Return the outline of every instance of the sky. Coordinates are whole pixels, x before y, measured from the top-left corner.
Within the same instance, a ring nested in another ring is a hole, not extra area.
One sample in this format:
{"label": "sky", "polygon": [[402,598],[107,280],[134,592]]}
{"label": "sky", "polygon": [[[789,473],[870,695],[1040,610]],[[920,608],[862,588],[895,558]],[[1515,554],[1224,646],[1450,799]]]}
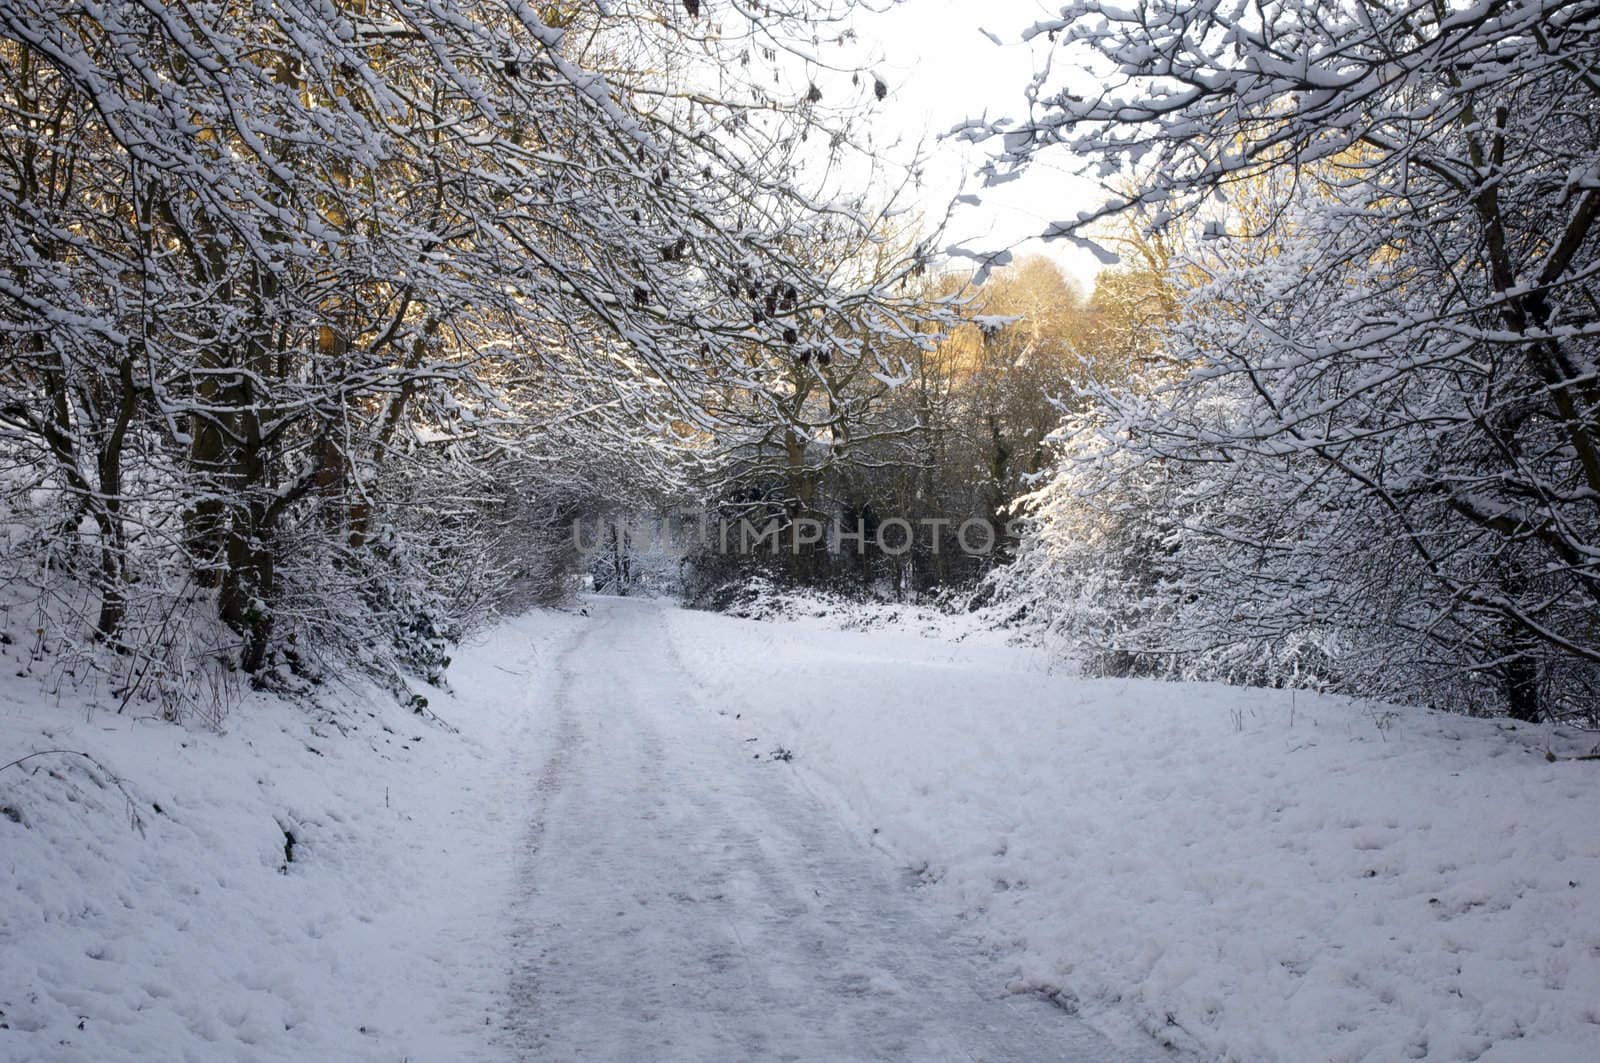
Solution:
{"label": "sky", "polygon": [[[857,29],[886,55],[878,70],[891,89],[882,106],[881,130],[897,130],[912,141],[925,129],[930,135],[924,210],[937,218],[951,198],[960,191],[979,194],[982,204],[957,208],[946,243],[958,243],[986,251],[1014,245],[1015,254],[1043,253],[1059,262],[1067,273],[1087,287],[1100,266],[1088,252],[1061,241],[1046,244],[1032,237],[1053,221],[1071,217],[1099,203],[1095,186],[1070,174],[1064,155],[1035,162],[1023,179],[995,189],[983,189],[972,173],[984,159],[983,147],[950,140],[936,143],[930,138],[971,117],[1022,116],[1026,103],[1023,91],[1042,58],[1040,47],[1019,42],[1025,28],[1056,13],[1049,0],[906,0],[885,13],[860,20]],[[998,46],[984,36],[985,29],[1005,43]]]}

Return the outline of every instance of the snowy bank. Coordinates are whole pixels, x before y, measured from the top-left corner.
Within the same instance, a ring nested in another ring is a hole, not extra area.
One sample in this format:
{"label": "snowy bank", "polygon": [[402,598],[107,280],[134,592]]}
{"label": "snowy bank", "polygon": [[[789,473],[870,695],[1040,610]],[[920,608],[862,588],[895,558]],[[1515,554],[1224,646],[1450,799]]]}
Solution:
{"label": "snowy bank", "polygon": [[954,644],[887,632],[842,633],[677,611],[671,627],[679,654],[704,683],[700,706],[769,747],[793,751],[790,766],[1015,962],[1017,990],[1043,993],[1111,1026],[1128,1017],[1158,1038],[1208,1058],[1261,1061],[1394,1059],[1588,1061],[1600,1056],[1600,763],[1558,759],[1589,751],[1596,737],[1290,692],[1050,676],[1043,653],[969,642]]}
{"label": "snowy bank", "polygon": [[497,628],[483,644],[462,649],[451,675],[460,697],[429,689],[430,707],[457,732],[412,713],[383,692],[358,686],[326,692],[318,709],[253,695],[225,719],[223,733],[92,707],[68,692],[47,699],[17,645],[0,646],[0,764],[50,749],[0,773],[0,1056],[7,1060],[496,1059],[507,954],[503,917],[525,827],[523,777],[515,756],[538,742],[521,738],[541,701],[548,662],[581,621],[563,614],[537,613]]}

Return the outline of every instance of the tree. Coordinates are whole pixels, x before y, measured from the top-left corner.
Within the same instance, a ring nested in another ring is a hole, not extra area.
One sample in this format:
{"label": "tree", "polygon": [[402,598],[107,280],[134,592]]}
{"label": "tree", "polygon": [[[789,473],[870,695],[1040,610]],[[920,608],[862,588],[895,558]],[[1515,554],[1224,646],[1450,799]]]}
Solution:
{"label": "tree", "polygon": [[[748,352],[783,358],[894,325],[892,285],[917,262],[887,262],[871,285],[846,288],[799,249],[842,239],[871,240],[876,223],[864,200],[805,177],[807,157],[860,157],[852,122],[875,99],[872,85],[841,86],[857,65],[846,24],[852,2],[810,2],[756,9],[623,3],[520,5],[482,0],[242,4],[157,3],[96,9],[22,0],[0,7],[7,133],[0,148],[0,204],[6,259],[0,291],[9,336],[0,352],[0,401],[14,450],[61,503],[42,537],[56,544],[92,517],[101,634],[135,649],[147,635],[125,630],[129,588],[178,597],[182,578],[211,595],[246,672],[263,673],[292,636],[287,620],[325,614],[287,596],[340,572],[426,582],[428,563],[398,570],[399,504],[454,506],[485,495],[471,486],[418,500],[417,485],[446,486],[439,460],[515,467],[552,495],[602,447],[622,466],[662,468],[714,421],[706,410],[718,381],[739,377],[752,389]],[[502,460],[508,449],[540,454],[539,469]],[[124,456],[139,453],[141,485],[130,488]],[[124,527],[138,520],[137,551]]]}
{"label": "tree", "polygon": [[974,482],[978,493],[960,509],[982,517],[997,528],[1005,525],[1011,503],[1048,461],[1045,440],[1059,420],[1059,405],[1082,380],[1084,308],[1082,295],[1051,260],[1031,256],[999,271],[973,294],[970,324],[954,333],[945,345],[956,408],[947,426],[946,461],[956,464],[942,473],[951,486]]}
{"label": "tree", "polygon": [[[1518,718],[1594,712],[1600,635],[1600,391],[1595,382],[1600,241],[1600,87],[1589,60],[1600,41],[1600,16],[1590,5],[1512,0],[1469,7],[1385,2],[1227,7],[1148,0],[1131,8],[1076,2],[1031,31],[1114,76],[1092,96],[1035,85],[1039,112],[1031,123],[1006,130],[996,173],[1060,146],[1135,182],[1096,211],[1053,227],[1052,235],[1083,240],[1099,220],[1138,211],[1153,231],[1190,231],[1202,239],[1189,263],[1206,276],[1162,341],[1166,369],[1144,394],[1106,395],[1096,455],[1140,467],[1187,465],[1188,500],[1164,564],[1187,577],[1162,593],[1197,596],[1246,643],[1255,636],[1234,614],[1270,616],[1271,639],[1318,627],[1337,631],[1346,683],[1359,690],[1413,694],[1451,680],[1468,705],[1494,703]],[[1271,210],[1236,208],[1236,192],[1268,188]],[[1402,586],[1402,602],[1363,589]],[[1199,576],[1230,570],[1220,586]]]}

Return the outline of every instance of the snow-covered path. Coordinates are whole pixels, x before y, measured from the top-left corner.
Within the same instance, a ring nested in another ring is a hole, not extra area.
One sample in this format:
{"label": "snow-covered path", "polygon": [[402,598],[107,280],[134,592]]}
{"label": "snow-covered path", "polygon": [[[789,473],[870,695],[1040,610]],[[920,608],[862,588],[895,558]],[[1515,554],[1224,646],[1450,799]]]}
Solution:
{"label": "snow-covered path", "polygon": [[[1044,1060],[1191,1059],[1592,1063],[1600,1040],[1600,776],[1586,759],[1596,736],[1563,726],[1528,727],[1307,693],[1053,675],[1036,652],[981,633],[951,639],[940,618],[881,613],[869,630],[838,630],[840,616],[761,623],[647,603],[597,599],[588,612],[537,610],[495,625],[460,651],[449,690],[429,690],[431,718],[356,678],[308,704],[252,692],[218,731],[121,713],[70,691],[44,698],[24,640],[0,641],[0,764],[29,756],[0,775],[0,1060],[22,1063],[571,1060]],[[1012,988],[1052,996],[1124,1047],[1121,1054],[1063,1009]]]}
{"label": "snow-covered path", "polygon": [[1034,997],[1006,995],[993,972],[985,972],[972,944],[940,924],[883,856],[847,834],[834,817],[799,785],[789,766],[761,756],[716,722],[674,651],[659,606],[627,600],[595,600],[589,630],[562,656],[556,701],[542,716],[544,764],[531,766],[526,855],[512,928],[515,956],[507,1047],[522,1058],[546,1060],[1114,1060],[1128,1057],[1070,1015]]}

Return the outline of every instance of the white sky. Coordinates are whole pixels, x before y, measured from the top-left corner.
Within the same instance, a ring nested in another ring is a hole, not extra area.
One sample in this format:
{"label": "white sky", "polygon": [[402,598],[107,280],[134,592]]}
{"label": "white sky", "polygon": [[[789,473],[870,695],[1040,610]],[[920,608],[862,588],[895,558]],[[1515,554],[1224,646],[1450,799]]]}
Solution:
{"label": "white sky", "polygon": [[[880,136],[897,128],[913,143],[922,129],[930,133],[924,210],[936,218],[967,176],[966,191],[981,196],[982,205],[957,207],[946,244],[959,243],[988,251],[1013,245],[1016,254],[1044,253],[1087,286],[1099,267],[1090,253],[1059,240],[1048,244],[1031,238],[1050,222],[1073,217],[1099,203],[1095,186],[1066,172],[1064,157],[1034,163],[1024,179],[987,190],[971,174],[984,159],[982,147],[954,141],[934,143],[931,137],[972,116],[1024,115],[1024,89],[1042,56],[1043,41],[1036,46],[1019,43],[1023,29],[1057,13],[1048,0],[906,0],[885,14],[860,20],[857,29],[887,56],[880,69],[891,91],[881,108]],[[980,26],[1007,43],[998,47],[980,32]]]}

